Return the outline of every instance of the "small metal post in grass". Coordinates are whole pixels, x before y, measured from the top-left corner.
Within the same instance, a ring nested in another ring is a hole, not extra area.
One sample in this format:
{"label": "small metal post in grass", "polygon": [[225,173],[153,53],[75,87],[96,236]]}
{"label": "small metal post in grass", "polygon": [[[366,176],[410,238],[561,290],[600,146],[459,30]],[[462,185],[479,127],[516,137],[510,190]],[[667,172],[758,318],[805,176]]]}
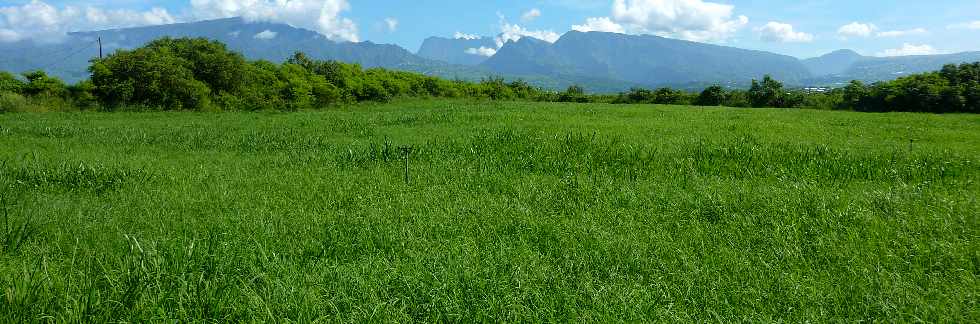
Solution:
{"label": "small metal post in grass", "polygon": [[404,176],[406,185],[410,184],[409,162],[409,158],[413,150],[412,146],[399,146],[399,149],[403,156],[404,160],[404,172],[405,172]]}
{"label": "small metal post in grass", "polygon": [[[6,197],[4,196],[5,197],[0,197],[0,207],[2,207],[4,216],[3,221],[4,221],[3,234],[6,235],[10,232],[9,227],[10,229],[9,222],[9,217],[7,209],[6,201]],[[1,248],[6,248],[4,247],[0,247]]]}
{"label": "small metal post in grass", "polygon": [[908,138],[909,140],[908,153],[911,154],[913,149],[913,144],[914,142],[913,135],[911,127],[908,127]]}

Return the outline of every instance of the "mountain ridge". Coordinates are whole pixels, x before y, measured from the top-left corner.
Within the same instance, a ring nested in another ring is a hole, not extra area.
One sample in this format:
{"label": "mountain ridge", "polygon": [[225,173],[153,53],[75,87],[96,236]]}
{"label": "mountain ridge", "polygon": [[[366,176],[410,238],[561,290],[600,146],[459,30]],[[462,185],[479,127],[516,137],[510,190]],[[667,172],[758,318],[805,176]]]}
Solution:
{"label": "mountain ridge", "polygon": [[482,47],[491,48],[496,48],[496,40],[491,37],[481,37],[473,39],[467,38],[449,38],[434,36],[425,39],[416,54],[417,55],[424,58],[442,61],[453,64],[472,66],[479,65],[485,61],[490,57],[477,54],[466,52],[471,49],[478,49]]}
{"label": "mountain ridge", "polygon": [[510,41],[492,57],[482,64],[492,70],[516,73],[515,68],[523,66],[533,68],[535,73],[570,74],[581,74],[621,80],[651,86],[701,82],[718,83],[744,82],[768,74],[791,83],[811,76],[797,58],[773,53],[678,40],[649,35],[630,35],[613,33],[569,31],[552,44],[541,41],[523,43]]}
{"label": "mountain ridge", "polygon": [[[838,50],[818,57],[802,59],[770,52],[673,39],[650,35],[631,35],[611,33],[570,31],[552,43],[529,37],[507,42],[498,49],[495,37],[463,38],[429,37],[415,54],[397,45],[366,42],[335,42],[316,32],[283,24],[245,20],[241,18],[227,18],[194,22],[70,33],[63,43],[24,41],[0,44],[0,69],[15,72],[42,69],[69,82],[74,82],[88,78],[88,62],[99,55],[94,39],[101,37],[106,55],[117,49],[135,48],[160,37],[202,37],[219,41],[249,58],[281,62],[299,50],[314,59],[342,61],[359,64],[366,68],[377,67],[414,72],[445,78],[475,81],[498,76],[509,80],[526,79],[534,85],[552,89],[561,89],[574,84],[582,85],[592,92],[617,92],[633,87],[677,86],[691,88],[714,84],[732,87],[745,87],[753,79],[769,74],[791,86],[841,85],[852,79],[870,82],[891,80],[908,74],[939,70],[944,64],[980,61],[980,52],[882,58],[864,56],[852,50]],[[497,49],[490,57],[465,53],[468,49],[480,47]]]}

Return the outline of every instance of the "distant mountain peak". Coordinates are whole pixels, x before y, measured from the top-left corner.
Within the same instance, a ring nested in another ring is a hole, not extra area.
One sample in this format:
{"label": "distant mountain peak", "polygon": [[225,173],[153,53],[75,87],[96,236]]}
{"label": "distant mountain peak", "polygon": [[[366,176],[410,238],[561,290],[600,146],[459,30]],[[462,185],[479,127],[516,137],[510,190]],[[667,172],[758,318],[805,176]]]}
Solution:
{"label": "distant mountain peak", "polygon": [[838,75],[843,73],[858,62],[867,58],[852,50],[848,49],[840,49],[818,57],[802,60],[803,64],[808,68],[813,75],[818,76]]}
{"label": "distant mountain peak", "polygon": [[850,49],[841,49],[826,54],[820,57],[862,57],[864,56],[855,51]]}
{"label": "distant mountain peak", "polygon": [[496,49],[496,42],[494,38],[482,36],[478,38],[467,37],[465,38],[431,37],[425,39],[416,54],[421,57],[453,64],[473,66],[483,63],[488,57],[478,54],[481,47]]}

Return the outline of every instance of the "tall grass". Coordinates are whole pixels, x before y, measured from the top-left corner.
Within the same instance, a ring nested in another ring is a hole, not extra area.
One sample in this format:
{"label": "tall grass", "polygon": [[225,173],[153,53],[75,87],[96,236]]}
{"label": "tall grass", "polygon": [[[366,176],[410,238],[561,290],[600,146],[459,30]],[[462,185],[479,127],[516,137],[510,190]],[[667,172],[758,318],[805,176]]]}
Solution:
{"label": "tall grass", "polygon": [[[411,101],[310,113],[270,114],[112,113],[0,115],[0,185],[11,224],[29,224],[30,233],[14,252],[0,254],[0,320],[11,322],[313,321],[633,321],[880,321],[977,322],[980,265],[977,191],[980,119],[969,115],[867,114],[821,111],[507,103],[460,101]],[[405,147],[411,147],[406,180]]]}

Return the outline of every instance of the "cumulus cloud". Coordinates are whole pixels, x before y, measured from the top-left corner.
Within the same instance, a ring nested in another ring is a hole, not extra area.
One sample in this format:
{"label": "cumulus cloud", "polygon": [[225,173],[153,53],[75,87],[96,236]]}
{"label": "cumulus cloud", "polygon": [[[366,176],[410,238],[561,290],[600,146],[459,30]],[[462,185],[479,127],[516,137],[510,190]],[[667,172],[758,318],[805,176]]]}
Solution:
{"label": "cumulus cloud", "polygon": [[916,29],[903,30],[885,31],[877,33],[877,37],[901,37],[917,35],[923,35],[928,33],[927,29],[921,28],[914,28]]}
{"label": "cumulus cloud", "polygon": [[516,24],[510,24],[503,20],[500,27],[501,29],[501,34],[496,39],[496,41],[498,48],[511,41],[517,41],[524,37],[530,37],[552,43],[556,42],[560,37],[559,33],[549,30],[528,30],[528,29]]}
{"label": "cumulus cloud", "polygon": [[756,31],[764,41],[785,43],[796,42],[809,42],[813,41],[813,35],[807,33],[795,31],[794,26],[793,25],[779,22],[770,22],[765,25],[756,29]]}
{"label": "cumulus cloud", "polygon": [[481,36],[476,35],[472,34],[468,34],[460,32],[455,32],[454,36],[454,40],[455,39],[476,40],[481,38]]}
{"label": "cumulus cloud", "polygon": [[542,15],[541,11],[536,8],[534,8],[528,11],[527,11],[523,14],[521,19],[525,22],[529,22],[534,20]]}
{"label": "cumulus cloud", "polygon": [[838,34],[843,37],[870,37],[878,28],[874,24],[866,23],[852,22],[852,23],[842,26],[838,30]]}
{"label": "cumulus cloud", "polygon": [[266,30],[256,34],[253,36],[255,39],[266,40],[274,39],[278,34],[277,32],[274,32],[270,30]]}
{"label": "cumulus cloud", "polygon": [[478,48],[470,48],[465,50],[465,53],[473,55],[478,55],[486,57],[490,57],[496,54],[497,50],[492,48],[486,47],[482,47],[482,46]]}
{"label": "cumulus cloud", "polygon": [[[551,30],[531,30],[516,24],[510,24],[502,14],[498,13],[500,24],[500,34],[494,38],[495,44],[495,48],[484,47],[476,48],[469,48],[464,51],[466,54],[479,55],[489,57],[495,55],[497,51],[507,43],[512,41],[516,42],[525,37],[529,37],[552,43],[556,42],[561,35]],[[457,32],[453,38],[471,40],[481,38],[478,36]]]}
{"label": "cumulus cloud", "polygon": [[20,40],[22,36],[21,34],[11,30],[4,29],[0,29],[0,42],[14,42]]}
{"label": "cumulus cloud", "polygon": [[734,6],[730,5],[699,0],[614,0],[612,11],[612,18],[619,24],[625,26],[627,31],[641,33],[651,33],[663,36],[672,37],[695,41],[723,41],[732,37],[737,31],[748,23],[749,19],[745,16],[734,16]]}
{"label": "cumulus cloud", "polygon": [[397,19],[390,17],[384,19],[385,27],[386,27],[388,31],[393,32],[397,30],[399,23]]}
{"label": "cumulus cloud", "polygon": [[39,0],[32,0],[31,2],[18,6],[10,6],[0,7],[0,41],[11,42],[29,39],[41,42],[56,42],[64,39],[68,32],[86,30],[119,28],[173,23],[177,20],[163,8],[155,8],[145,11],[140,11],[120,9],[107,10],[89,6],[80,7],[76,6],[66,6],[61,9]]}
{"label": "cumulus cloud", "polygon": [[946,28],[951,29],[963,29],[976,30],[980,30],[980,20],[976,21],[962,23],[950,25]]}
{"label": "cumulus cloud", "polygon": [[865,38],[869,37],[888,38],[902,37],[927,34],[928,30],[921,28],[917,28],[905,30],[895,30],[877,31],[880,29],[875,24],[869,23],[852,22],[852,23],[840,27],[837,32],[839,36],[844,39],[851,38]]}
{"label": "cumulus cloud", "polygon": [[881,52],[877,53],[877,56],[885,57],[898,56],[923,55],[927,55],[936,54],[939,52],[936,49],[929,45],[925,44],[920,45],[916,45],[908,43],[904,43],[902,47],[894,49],[888,49]]}
{"label": "cumulus cloud", "polygon": [[193,14],[197,19],[206,19],[236,17],[241,17],[250,21],[264,21],[288,24],[292,26],[314,30],[324,35],[329,39],[339,41],[358,41],[358,26],[351,20],[340,15],[351,8],[347,0],[191,0],[191,6]]}
{"label": "cumulus cloud", "polygon": [[581,25],[572,25],[572,30],[583,32],[590,32],[594,31],[601,32],[624,33],[626,32],[623,26],[613,21],[608,17],[593,17],[587,19],[585,23]]}

